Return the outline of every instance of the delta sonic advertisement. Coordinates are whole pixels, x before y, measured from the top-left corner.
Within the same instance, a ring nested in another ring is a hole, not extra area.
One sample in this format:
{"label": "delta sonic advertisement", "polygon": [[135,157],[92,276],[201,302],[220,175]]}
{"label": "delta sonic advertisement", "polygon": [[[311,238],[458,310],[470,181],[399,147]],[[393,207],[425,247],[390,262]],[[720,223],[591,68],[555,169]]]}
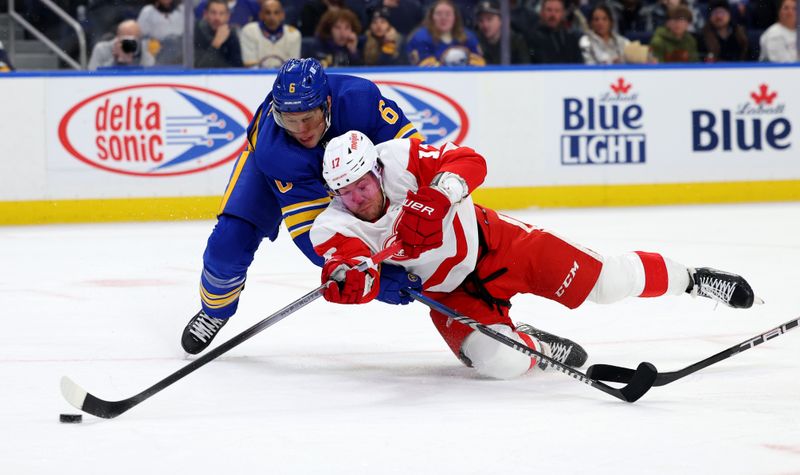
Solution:
{"label": "delta sonic advertisement", "polygon": [[562,125],[560,139],[560,157],[562,165],[575,166],[630,164],[644,164],[647,160],[644,109],[641,104],[639,94],[634,84],[620,76],[616,81],[599,88],[597,94],[584,97],[564,97],[562,103]]}
{"label": "delta sonic advertisement", "polygon": [[251,114],[248,108],[237,100],[222,93],[201,87],[183,84],[159,83],[146,83],[103,90],[77,101],[64,115],[58,126],[58,138],[61,145],[72,157],[90,166],[113,173],[149,177],[158,177],[191,174],[222,165],[236,158],[240,150]]}
{"label": "delta sonic advertisement", "polygon": [[[159,185],[147,183],[160,180],[163,184],[166,177],[182,178],[184,183],[206,183],[209,177],[195,178],[211,173],[217,178],[213,187],[189,187],[184,190],[171,186],[166,193],[209,194],[218,193],[230,172],[230,167],[243,149],[247,127],[253,114],[242,99],[203,85],[159,81],[146,76],[135,84],[98,87],[98,80],[84,80],[67,89],[70,94],[54,98],[54,92],[49,90],[48,111],[49,128],[58,134],[49,144],[49,162],[50,173],[69,181],[72,186],[80,185],[81,175],[97,189],[120,181],[119,176],[137,180],[136,189],[151,191]],[[100,172],[105,179],[97,180],[97,174],[84,173],[89,170]]]}
{"label": "delta sonic advertisement", "polygon": [[[49,188],[66,197],[76,193],[85,197],[88,185],[93,196],[112,196],[124,193],[134,196],[166,195],[214,195],[223,190],[233,164],[246,142],[246,129],[256,108],[262,101],[274,79],[272,75],[173,77],[144,76],[139,78],[85,78],[73,81],[66,79],[51,82],[47,102],[48,130],[56,132],[48,142],[48,158]],[[384,96],[398,104],[416,128],[432,143],[464,142],[469,132],[470,122],[467,113],[458,100],[436,88],[409,81],[396,81],[375,79]],[[392,120],[395,111],[388,105],[381,110],[387,120]]]}

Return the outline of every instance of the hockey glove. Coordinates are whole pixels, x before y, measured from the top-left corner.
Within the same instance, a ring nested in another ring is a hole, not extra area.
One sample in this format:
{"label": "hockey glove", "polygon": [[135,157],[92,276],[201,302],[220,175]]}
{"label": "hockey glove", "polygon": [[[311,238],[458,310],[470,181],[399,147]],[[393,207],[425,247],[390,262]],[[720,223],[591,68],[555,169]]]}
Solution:
{"label": "hockey glove", "polygon": [[443,221],[451,206],[450,200],[441,192],[426,186],[421,188],[415,193],[409,190],[403,205],[403,211],[398,221],[397,230],[398,239],[402,241],[404,255],[410,258],[417,258],[424,252],[441,246],[443,241]]}
{"label": "hockey glove", "polygon": [[401,290],[408,288],[419,291],[422,291],[422,280],[417,276],[406,271],[403,267],[390,264],[383,264],[381,267],[379,292],[376,298],[382,302],[395,305],[406,305],[414,300],[410,296],[401,292]]}
{"label": "hockey glove", "polygon": [[372,288],[378,276],[378,270],[372,267],[363,272],[355,268],[364,259],[334,257],[325,262],[322,271],[322,284],[333,280],[323,292],[323,297],[330,302],[345,304],[358,304],[367,303],[376,297],[378,288]]}

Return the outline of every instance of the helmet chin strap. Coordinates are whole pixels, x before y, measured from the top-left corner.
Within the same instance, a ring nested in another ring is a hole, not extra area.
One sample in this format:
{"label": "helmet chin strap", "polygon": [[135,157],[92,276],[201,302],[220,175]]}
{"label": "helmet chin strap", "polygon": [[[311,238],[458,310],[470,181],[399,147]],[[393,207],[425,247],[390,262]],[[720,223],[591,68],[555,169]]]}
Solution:
{"label": "helmet chin strap", "polygon": [[329,101],[330,97],[329,95],[325,102],[323,108],[323,114],[325,118],[325,128],[322,134],[323,137],[326,134],[330,127],[331,123],[331,113],[329,105]]}
{"label": "helmet chin strap", "polygon": [[385,213],[387,205],[387,197],[386,193],[384,189],[383,170],[383,165],[379,158],[376,162],[376,166],[371,172],[375,174],[378,181],[380,190],[382,197],[382,202],[381,207],[382,211],[381,218]]}

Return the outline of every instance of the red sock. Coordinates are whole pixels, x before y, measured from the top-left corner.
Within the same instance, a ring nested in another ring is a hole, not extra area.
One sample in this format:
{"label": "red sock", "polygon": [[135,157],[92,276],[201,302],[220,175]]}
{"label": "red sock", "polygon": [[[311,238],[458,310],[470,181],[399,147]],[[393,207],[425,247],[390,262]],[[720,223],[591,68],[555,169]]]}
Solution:
{"label": "red sock", "polygon": [[663,258],[660,254],[636,251],[643,265],[645,276],[645,284],[643,292],[638,297],[657,297],[665,294],[668,288],[669,282],[667,268]]}

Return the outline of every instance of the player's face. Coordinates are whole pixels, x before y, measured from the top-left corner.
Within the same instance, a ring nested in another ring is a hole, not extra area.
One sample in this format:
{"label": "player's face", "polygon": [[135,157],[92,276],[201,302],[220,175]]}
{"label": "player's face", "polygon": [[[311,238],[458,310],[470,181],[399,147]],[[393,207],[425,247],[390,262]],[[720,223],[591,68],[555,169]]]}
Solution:
{"label": "player's face", "polygon": [[346,208],[358,218],[365,221],[374,221],[381,217],[384,211],[384,196],[378,179],[373,173],[369,172],[354,183],[341,188],[337,192]]}
{"label": "player's face", "polygon": [[292,113],[283,113],[281,116],[285,129],[289,135],[296,139],[301,145],[307,148],[313,148],[317,146],[325,131],[326,126],[324,114],[322,108],[317,108],[311,111]]}

